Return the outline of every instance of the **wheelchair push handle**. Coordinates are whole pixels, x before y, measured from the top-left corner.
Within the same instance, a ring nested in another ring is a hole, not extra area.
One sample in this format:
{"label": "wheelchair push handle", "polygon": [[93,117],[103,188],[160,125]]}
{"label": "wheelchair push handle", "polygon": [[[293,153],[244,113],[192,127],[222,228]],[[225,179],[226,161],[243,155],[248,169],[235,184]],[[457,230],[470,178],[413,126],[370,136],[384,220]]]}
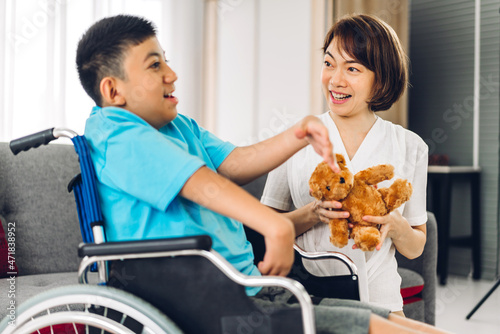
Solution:
{"label": "wheelchair push handle", "polygon": [[56,139],[53,133],[54,127],[49,129],[45,130],[29,135],[11,141],[9,146],[13,154],[16,155],[22,151],[27,151],[32,148],[36,148],[42,145],[46,145],[50,142]]}
{"label": "wheelchair push handle", "polygon": [[71,130],[64,128],[52,128],[45,130],[29,135],[11,141],[9,146],[13,154],[16,155],[22,151],[27,151],[32,148],[36,148],[42,145],[47,145],[52,141],[61,137],[72,138],[79,135],[77,133]]}

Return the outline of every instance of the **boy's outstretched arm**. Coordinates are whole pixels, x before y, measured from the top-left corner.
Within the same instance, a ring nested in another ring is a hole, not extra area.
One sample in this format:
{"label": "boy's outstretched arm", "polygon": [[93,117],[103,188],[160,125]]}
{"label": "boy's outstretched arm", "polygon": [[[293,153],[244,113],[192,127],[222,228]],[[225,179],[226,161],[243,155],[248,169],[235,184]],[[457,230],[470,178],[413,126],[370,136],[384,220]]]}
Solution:
{"label": "boy's outstretched arm", "polygon": [[224,161],[218,168],[218,172],[228,178],[241,185],[247,183],[260,176],[270,171],[280,165],[305,146],[311,144],[319,155],[331,166],[334,171],[339,171],[333,152],[333,146],[329,139],[328,130],[320,120],[314,116],[307,116],[292,127],[281,133],[264,141],[249,146],[236,148]]}
{"label": "boy's outstretched arm", "polygon": [[291,220],[263,205],[259,201],[229,180],[206,167],[200,167],[188,180],[180,191],[180,195],[209,209],[239,221],[255,230],[263,235],[265,239],[266,251],[263,261],[258,264],[259,271],[265,275],[273,275],[286,276],[292,267],[294,257],[293,246],[295,235],[295,230]]}

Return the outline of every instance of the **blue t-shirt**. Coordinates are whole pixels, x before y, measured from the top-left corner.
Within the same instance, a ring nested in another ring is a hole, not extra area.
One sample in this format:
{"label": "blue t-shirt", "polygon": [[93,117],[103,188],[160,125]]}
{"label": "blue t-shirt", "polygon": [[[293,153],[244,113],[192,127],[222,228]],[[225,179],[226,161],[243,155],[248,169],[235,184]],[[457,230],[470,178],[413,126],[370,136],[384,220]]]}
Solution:
{"label": "blue t-shirt", "polygon": [[[86,124],[85,135],[89,145],[97,177],[97,183],[105,222],[104,226],[107,240],[112,241],[138,240],[188,236],[205,234],[210,235],[213,241],[213,248],[231,263],[237,270],[247,275],[261,275],[253,262],[253,249],[247,239],[241,223],[212,211],[180,196],[179,193],[185,183],[200,167],[205,166],[215,171],[236,146],[222,141],[198,125],[193,119],[180,114],[170,123],[158,130],[154,128],[138,116],[124,109],[113,107],[94,107]],[[208,187],[200,190],[201,199],[205,200],[216,195],[217,189]],[[248,294],[255,294],[259,289],[247,289]]]}

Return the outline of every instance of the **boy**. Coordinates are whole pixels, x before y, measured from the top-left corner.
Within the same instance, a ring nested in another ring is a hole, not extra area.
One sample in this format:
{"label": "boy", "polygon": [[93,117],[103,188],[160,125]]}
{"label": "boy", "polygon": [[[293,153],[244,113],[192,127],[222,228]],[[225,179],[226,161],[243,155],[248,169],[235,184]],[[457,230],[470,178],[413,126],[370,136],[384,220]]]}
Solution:
{"label": "boy", "polygon": [[[289,220],[264,207],[255,199],[229,180],[239,184],[246,183],[276,167],[305,145],[309,139],[333,166],[333,155],[326,128],[314,117],[307,117],[295,127],[298,137],[294,135],[292,130],[253,146],[238,148],[221,141],[197,125],[193,119],[177,114],[177,98],[173,95],[177,76],[167,64],[162,50],[155,36],[155,30],[149,23],[134,17],[118,16],[97,22],[80,41],[77,54],[77,64],[82,85],[97,104],[87,122],[85,133],[91,147],[106,221],[113,223],[106,225],[107,238],[111,241],[149,239],[157,237],[208,234],[214,239],[214,248],[224,256],[239,270],[248,275],[266,274],[283,276],[287,274],[293,261],[292,247],[295,234],[293,226]],[[225,216],[244,222],[265,236],[268,252],[258,271],[254,266],[250,246],[245,239],[242,225]],[[122,38],[117,39],[113,29],[119,28]],[[96,40],[95,35],[103,36]]]}
{"label": "boy", "polygon": [[[148,20],[132,16],[121,15],[104,19],[96,23],[87,31],[79,42],[76,61],[81,83],[96,104],[86,124],[85,134],[90,146],[97,178],[108,241],[134,240],[206,234],[213,238],[213,248],[241,272],[248,275],[287,275],[293,262],[294,227],[289,219],[264,206],[236,185],[248,182],[278,166],[309,143],[334,170],[338,169],[326,128],[316,117],[309,116],[288,130],[263,142],[247,147],[237,147],[222,141],[198,126],[194,120],[177,113],[177,99],[174,95],[176,76],[165,60],[163,51],[158,42],[155,29]],[[368,324],[387,323],[385,319],[372,315],[368,309],[344,310],[323,307],[317,314],[317,325],[330,329],[332,321],[356,316],[355,322],[361,323],[362,332],[368,331]],[[263,261],[254,267],[252,250],[240,221],[264,235],[267,250]],[[260,289],[247,289],[248,295],[255,295]],[[345,329],[354,332],[350,323]],[[387,317],[386,309],[379,313]]]}

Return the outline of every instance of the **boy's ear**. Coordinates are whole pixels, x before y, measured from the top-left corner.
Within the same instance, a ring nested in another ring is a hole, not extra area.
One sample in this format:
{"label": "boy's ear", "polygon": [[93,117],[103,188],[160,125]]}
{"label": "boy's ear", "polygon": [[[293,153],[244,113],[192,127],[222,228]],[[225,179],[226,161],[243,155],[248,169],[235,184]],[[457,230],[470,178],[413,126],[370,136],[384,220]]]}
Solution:
{"label": "boy's ear", "polygon": [[122,106],[126,104],[125,97],[119,92],[118,87],[118,83],[115,77],[106,77],[101,80],[100,85],[100,90],[102,97],[103,101],[103,105],[116,106]]}

